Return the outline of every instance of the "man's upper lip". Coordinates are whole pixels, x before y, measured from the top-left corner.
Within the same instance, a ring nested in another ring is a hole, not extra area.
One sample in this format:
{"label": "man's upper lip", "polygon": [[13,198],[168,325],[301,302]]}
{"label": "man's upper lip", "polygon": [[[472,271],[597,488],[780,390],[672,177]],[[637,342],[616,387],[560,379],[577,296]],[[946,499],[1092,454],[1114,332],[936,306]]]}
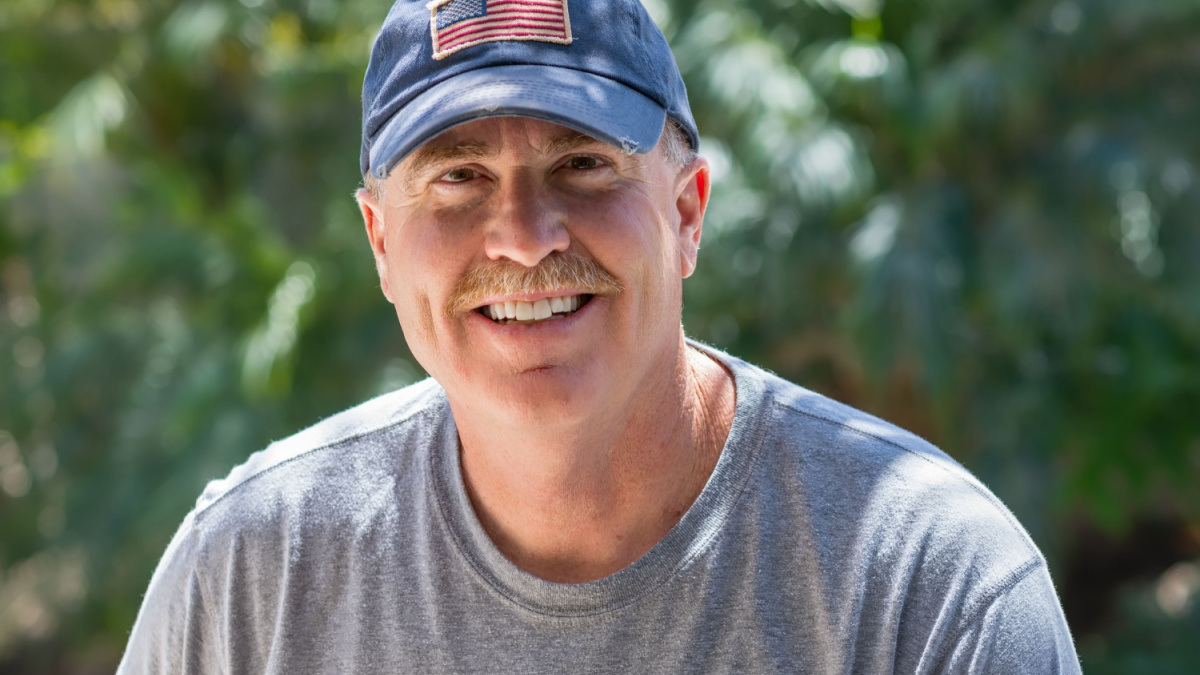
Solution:
{"label": "man's upper lip", "polygon": [[535,293],[510,295],[503,295],[491,296],[482,301],[477,304],[477,308],[505,302],[535,302],[541,299],[546,299],[556,297],[564,297],[580,295],[584,295],[587,293],[574,289],[562,289],[558,290]]}

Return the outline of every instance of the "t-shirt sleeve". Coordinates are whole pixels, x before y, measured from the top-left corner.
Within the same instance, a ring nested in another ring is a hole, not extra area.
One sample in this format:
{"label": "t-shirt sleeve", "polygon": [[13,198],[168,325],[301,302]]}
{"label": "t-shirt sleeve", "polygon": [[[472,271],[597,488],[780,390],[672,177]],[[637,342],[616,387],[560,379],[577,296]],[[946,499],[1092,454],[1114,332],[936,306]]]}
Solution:
{"label": "t-shirt sleeve", "polygon": [[205,601],[205,594],[196,564],[196,534],[193,528],[193,516],[189,516],[174,537],[152,577],[118,670],[117,675],[184,674],[215,674],[224,672],[212,609]]}
{"label": "t-shirt sleeve", "polygon": [[940,672],[944,675],[1022,675],[1033,673],[1048,675],[1075,675],[1081,672],[1072,639],[1046,567],[1038,564],[984,608],[964,629],[959,637],[951,646],[952,652]]}

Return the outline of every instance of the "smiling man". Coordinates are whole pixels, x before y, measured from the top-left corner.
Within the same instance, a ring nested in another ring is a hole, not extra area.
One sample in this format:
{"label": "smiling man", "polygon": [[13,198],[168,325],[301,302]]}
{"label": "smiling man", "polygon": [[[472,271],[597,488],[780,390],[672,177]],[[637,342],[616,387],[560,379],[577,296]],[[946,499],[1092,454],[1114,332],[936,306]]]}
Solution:
{"label": "smiling man", "polygon": [[208,488],[171,543],[153,579],[121,667],[121,673],[731,673],[1076,673],[1079,666],[1043,559],[1013,516],[959,464],[911,434],[788,383],[732,357],[687,340],[681,328],[682,281],[695,270],[710,179],[682,82],[665,41],[636,0],[440,0],[426,4],[401,0],[383,23],[364,84],[362,167],[366,185],[357,195],[384,295],[394,306],[408,345],[431,379],[363,404],[269,447]]}
{"label": "smiling man", "polygon": [[712,358],[686,346],[679,323],[682,279],[694,270],[707,189],[705,160],[658,147],[643,155],[631,153],[552,122],[505,115],[468,121],[439,134],[395,167],[380,187],[358,194],[385,296],[393,303],[412,353],[447,393],[460,441],[463,478],[474,508],[490,538],[511,561],[544,580],[587,582],[618,572],[652,548],[690,506],[713,470],[732,421],[734,392],[731,376]]}

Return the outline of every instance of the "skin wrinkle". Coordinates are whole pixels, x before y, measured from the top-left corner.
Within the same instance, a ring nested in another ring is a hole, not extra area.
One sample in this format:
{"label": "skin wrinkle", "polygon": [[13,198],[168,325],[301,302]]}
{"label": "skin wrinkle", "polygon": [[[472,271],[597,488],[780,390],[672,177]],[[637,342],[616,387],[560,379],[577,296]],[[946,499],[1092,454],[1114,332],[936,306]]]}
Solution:
{"label": "skin wrinkle", "polygon": [[419,315],[421,322],[422,329],[425,333],[428,339],[432,339],[435,335],[436,330],[433,319],[433,312],[430,299],[428,295],[421,295],[419,299],[420,306]]}
{"label": "skin wrinkle", "polygon": [[[692,462],[687,473],[690,477],[687,482],[693,486],[692,493],[685,493],[679,502],[663,504],[664,529],[669,530],[683,515],[700,494],[713,470],[723,449],[728,430],[723,424],[723,420],[732,419],[736,405],[736,395],[724,395],[712,384],[720,379],[711,377],[711,372],[714,364],[730,378],[734,376],[726,367],[699,351],[689,347],[689,355],[702,357],[688,359],[686,375],[682,377],[681,387],[695,390],[695,398],[684,399],[684,415],[677,418],[671,435],[687,434],[692,438],[698,451],[692,455]],[[680,429],[687,424],[688,429]]]}

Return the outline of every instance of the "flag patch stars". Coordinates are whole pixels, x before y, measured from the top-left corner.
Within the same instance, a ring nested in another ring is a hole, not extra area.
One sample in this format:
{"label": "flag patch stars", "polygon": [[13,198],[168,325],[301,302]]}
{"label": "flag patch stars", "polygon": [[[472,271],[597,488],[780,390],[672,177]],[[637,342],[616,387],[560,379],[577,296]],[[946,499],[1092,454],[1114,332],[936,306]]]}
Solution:
{"label": "flag patch stars", "polygon": [[532,40],[565,44],[571,44],[571,33],[566,0],[436,0],[429,5],[431,12],[431,28],[434,58],[439,59],[465,48],[486,42]]}

